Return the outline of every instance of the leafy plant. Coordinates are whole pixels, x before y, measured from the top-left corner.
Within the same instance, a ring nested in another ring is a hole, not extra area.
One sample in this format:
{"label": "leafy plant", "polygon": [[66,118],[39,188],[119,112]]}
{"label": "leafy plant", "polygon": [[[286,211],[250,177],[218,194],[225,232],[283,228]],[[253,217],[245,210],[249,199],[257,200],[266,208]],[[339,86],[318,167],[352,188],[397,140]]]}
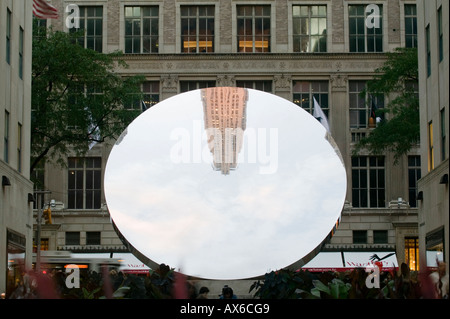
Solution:
{"label": "leafy plant", "polygon": [[141,98],[140,84],[145,79],[141,76],[123,77],[117,73],[117,67],[126,68],[126,63],[121,59],[122,53],[116,52],[106,54],[87,49],[75,42],[80,33],[72,33],[42,29],[35,24],[33,39],[32,76],[31,159],[30,170],[33,171],[42,161],[51,159],[57,163],[64,165],[68,153],[73,152],[79,156],[84,155],[89,149],[89,145],[94,142],[101,143],[109,139],[116,139],[133,119],[139,114],[139,110],[124,109],[124,105],[131,105]]}
{"label": "leafy plant", "polygon": [[368,94],[388,97],[389,102],[384,109],[380,109],[376,111],[378,116],[382,113],[386,115],[382,121],[366,137],[361,139],[354,149],[354,154],[358,154],[362,149],[366,149],[372,154],[378,155],[388,151],[393,152],[395,163],[413,147],[418,143],[420,136],[419,113],[419,100],[417,92],[418,80],[418,57],[416,48],[398,48],[393,52],[388,52],[386,61],[381,67],[376,69],[374,78],[367,82],[367,88],[361,92],[361,96],[365,96]]}

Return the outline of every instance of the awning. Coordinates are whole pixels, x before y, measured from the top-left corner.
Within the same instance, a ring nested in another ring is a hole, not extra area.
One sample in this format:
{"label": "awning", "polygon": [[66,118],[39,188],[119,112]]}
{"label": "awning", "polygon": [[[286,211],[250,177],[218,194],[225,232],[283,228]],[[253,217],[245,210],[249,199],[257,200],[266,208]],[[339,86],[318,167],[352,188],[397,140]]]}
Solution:
{"label": "awning", "polygon": [[373,252],[322,252],[320,253],[308,263],[301,268],[301,269],[313,272],[338,271],[347,271],[356,268],[363,268],[377,266],[381,266],[383,270],[391,270],[395,267],[398,267],[398,264],[395,252]]}

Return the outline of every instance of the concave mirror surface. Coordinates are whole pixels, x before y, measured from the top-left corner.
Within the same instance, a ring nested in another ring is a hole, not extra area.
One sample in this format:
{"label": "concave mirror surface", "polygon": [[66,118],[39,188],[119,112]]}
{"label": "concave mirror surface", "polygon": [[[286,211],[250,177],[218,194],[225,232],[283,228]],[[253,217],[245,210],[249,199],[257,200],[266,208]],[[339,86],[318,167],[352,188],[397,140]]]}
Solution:
{"label": "concave mirror surface", "polygon": [[318,120],[300,107],[280,97],[260,91],[242,88],[218,87],[186,92],[164,100],[144,112],[131,123],[114,146],[108,159],[105,175],[105,193],[110,216],[121,235],[138,252],[156,264],[164,263],[188,275],[212,279],[240,279],[254,277],[292,265],[316,249],[330,233],[340,216],[346,194],[346,173],[339,151],[330,135]]}

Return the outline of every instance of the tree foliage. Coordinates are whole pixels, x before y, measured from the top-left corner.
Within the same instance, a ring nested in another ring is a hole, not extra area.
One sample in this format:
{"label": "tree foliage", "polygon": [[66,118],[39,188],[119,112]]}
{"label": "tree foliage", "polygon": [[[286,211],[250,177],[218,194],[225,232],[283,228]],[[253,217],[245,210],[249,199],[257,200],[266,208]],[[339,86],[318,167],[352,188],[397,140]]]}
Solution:
{"label": "tree foliage", "polygon": [[138,115],[138,111],[132,111],[124,108],[123,105],[130,105],[141,97],[140,84],[143,79],[137,76],[125,78],[113,71],[118,66],[126,67],[126,63],[121,58],[121,52],[106,54],[87,49],[76,43],[76,39],[81,34],[47,30],[43,31],[35,25],[33,40],[32,78],[31,163],[31,172],[43,160],[52,160],[57,163],[63,164],[68,153],[73,151],[77,155],[84,155],[89,149],[89,144],[93,142],[101,143],[110,138],[116,139],[130,122]]}
{"label": "tree foliage", "polygon": [[368,93],[376,95],[383,95],[389,97],[389,101],[386,107],[377,111],[384,114],[384,118],[370,134],[358,142],[353,153],[357,154],[363,149],[367,149],[370,153],[375,155],[383,153],[387,151],[393,152],[396,164],[400,157],[408,153],[418,142],[420,137],[419,114],[419,100],[417,92],[418,88],[418,61],[416,48],[398,48],[393,52],[387,53],[387,60],[381,67],[375,70],[376,74],[373,79],[367,82],[366,88],[360,95],[364,95]]}

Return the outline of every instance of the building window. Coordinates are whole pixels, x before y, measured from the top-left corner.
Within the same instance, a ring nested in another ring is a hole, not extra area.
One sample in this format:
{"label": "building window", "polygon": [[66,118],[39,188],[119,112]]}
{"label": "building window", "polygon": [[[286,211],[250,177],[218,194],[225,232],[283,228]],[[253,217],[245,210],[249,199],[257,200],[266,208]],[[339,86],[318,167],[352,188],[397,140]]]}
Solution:
{"label": "building window", "polygon": [[19,71],[18,69],[20,79],[23,79],[23,63],[24,45],[24,31],[20,26],[19,33]]}
{"label": "building window", "polygon": [[249,81],[242,80],[240,81],[236,81],[236,87],[239,87],[253,89],[262,91],[270,93],[272,93],[272,81],[268,80],[269,81],[260,80],[262,81],[253,81],[249,80]]}
{"label": "building window", "polygon": [[214,52],[214,6],[181,6],[181,41],[182,45],[181,52],[188,53],[210,52]]}
{"label": "building window", "polygon": [[442,5],[438,10],[438,14],[437,12],[438,18],[438,27],[439,43],[438,41],[439,49],[439,61],[442,61],[444,57],[444,49],[443,36],[443,32],[442,9]]}
{"label": "building window", "polygon": [[47,20],[45,19],[40,19],[33,16],[33,37],[40,38],[42,38],[46,36],[47,32]]}
{"label": "building window", "polygon": [[367,244],[367,231],[365,230],[353,230],[353,244]]}
{"label": "building window", "polygon": [[365,5],[349,5],[349,30],[350,52],[382,52],[383,48],[382,5],[374,5],[377,9],[371,10]]}
{"label": "building window", "polygon": [[350,128],[358,129],[375,127],[376,123],[382,119],[382,115],[379,114],[378,110],[384,108],[384,95],[377,95],[377,96],[367,93],[363,96],[361,96],[361,92],[365,90],[366,86],[366,81],[349,81],[349,102]]}
{"label": "building window", "polygon": [[327,117],[329,116],[329,103],[328,81],[293,81],[293,102],[300,106],[311,114],[313,114],[314,108],[314,104],[313,97],[318,102],[322,110]]}
{"label": "building window", "polygon": [[237,16],[238,52],[270,52],[270,17],[271,11],[270,6],[237,6]]}
{"label": "building window", "polygon": [[405,262],[409,267],[411,271],[418,271],[419,269],[419,241],[417,237],[406,237],[405,240]]}
{"label": "building window", "polygon": [[368,156],[369,157],[361,156],[356,157],[352,157],[352,201],[353,207],[365,207],[376,208],[385,207],[385,162],[384,157]]}
{"label": "building window", "polygon": [[92,231],[94,232],[86,232],[86,245],[101,245],[101,232],[96,232]]}
{"label": "building window", "polygon": [[137,7],[127,6],[125,9],[125,53],[158,53],[159,39],[159,8],[156,6],[149,6]]}
{"label": "building window", "polygon": [[11,12],[8,8],[7,10],[6,29],[6,61],[9,65],[10,64],[11,54]]}
{"label": "building window", "polygon": [[22,126],[19,122],[18,124],[17,139],[17,170],[20,172],[22,172]]}
{"label": "building window", "polygon": [[69,158],[68,163],[69,170],[68,171],[68,209],[97,209],[101,207],[101,157],[89,157],[87,158]]}
{"label": "building window", "polygon": [[408,183],[409,203],[410,207],[417,207],[417,182],[421,177],[421,160],[420,156],[408,156]]}
{"label": "building window", "polygon": [[160,82],[158,81],[147,81],[142,84],[142,90],[144,97],[144,103],[147,109],[156,104],[160,101]]}
{"label": "building window", "polygon": [[446,158],[446,134],[445,119],[446,121],[445,113],[445,109],[442,109],[440,112],[440,120],[441,138],[441,159],[443,162]]}
{"label": "building window", "polygon": [[386,230],[374,230],[373,233],[373,243],[376,244],[387,244],[388,242],[388,231]]}
{"label": "building window", "polygon": [[434,151],[433,132],[433,124],[431,120],[428,124],[428,171],[430,171],[434,169]]}
{"label": "building window", "polygon": [[206,88],[210,87],[214,87],[216,86],[216,82],[214,81],[180,81],[180,93],[188,92],[189,91],[193,90]]}
{"label": "building window", "polygon": [[293,5],[293,52],[327,52],[327,7],[324,5],[319,6]]}
{"label": "building window", "polygon": [[85,48],[94,50],[98,52],[102,52],[103,34],[103,7],[99,6],[80,6],[80,20],[79,18],[80,25],[80,29],[72,28],[71,27],[70,32],[76,32],[81,31],[85,34],[80,37],[75,41]]}
{"label": "building window", "polygon": [[141,90],[143,94],[143,100],[137,99],[133,99],[133,102],[124,106],[126,109],[133,110],[139,110],[144,111],[151,107],[160,101],[160,81],[144,81],[141,86]]}
{"label": "building window", "polygon": [[417,14],[416,5],[414,4],[405,4],[404,8],[405,14],[404,20],[405,24],[405,46],[409,48],[417,48]]}
{"label": "building window", "polygon": [[366,104],[366,100],[365,97],[361,97],[360,94],[365,88],[366,82],[364,81],[349,81],[349,97],[350,127],[353,128],[367,128],[368,124],[368,112]]}
{"label": "building window", "polygon": [[7,163],[9,163],[9,130],[10,120],[10,116],[8,111],[5,111],[4,128],[4,161]]}
{"label": "building window", "polygon": [[430,27],[428,24],[425,31],[426,41],[426,45],[427,63],[427,76],[429,77],[431,74],[431,56],[430,31]]}
{"label": "building window", "polygon": [[66,232],[65,235],[65,245],[80,245],[80,232]]}

